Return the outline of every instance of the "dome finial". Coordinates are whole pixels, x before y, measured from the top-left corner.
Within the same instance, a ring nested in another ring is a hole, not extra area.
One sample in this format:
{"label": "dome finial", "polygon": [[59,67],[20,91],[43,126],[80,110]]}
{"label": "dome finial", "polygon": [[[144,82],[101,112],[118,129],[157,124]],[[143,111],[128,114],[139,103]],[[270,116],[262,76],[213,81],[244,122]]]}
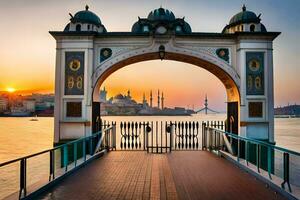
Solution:
{"label": "dome finial", "polygon": [[86,11],[88,11],[89,7],[87,4],[85,7]]}
{"label": "dome finial", "polygon": [[246,7],[244,3],[242,9],[244,11],[246,11]]}

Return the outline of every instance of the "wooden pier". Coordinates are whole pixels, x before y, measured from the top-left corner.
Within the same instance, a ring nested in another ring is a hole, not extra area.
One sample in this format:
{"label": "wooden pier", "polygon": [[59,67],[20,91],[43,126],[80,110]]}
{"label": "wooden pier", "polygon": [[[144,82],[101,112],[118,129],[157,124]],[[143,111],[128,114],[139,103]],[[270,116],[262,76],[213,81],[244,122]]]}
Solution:
{"label": "wooden pier", "polygon": [[240,169],[235,165],[224,159],[206,151],[174,151],[170,154],[151,154],[144,151],[113,151],[87,165],[71,176],[68,177],[60,183],[36,199],[89,199],[93,200],[127,199],[183,199],[181,200],[193,199],[236,200],[251,200],[286,199],[271,189],[251,175]]}

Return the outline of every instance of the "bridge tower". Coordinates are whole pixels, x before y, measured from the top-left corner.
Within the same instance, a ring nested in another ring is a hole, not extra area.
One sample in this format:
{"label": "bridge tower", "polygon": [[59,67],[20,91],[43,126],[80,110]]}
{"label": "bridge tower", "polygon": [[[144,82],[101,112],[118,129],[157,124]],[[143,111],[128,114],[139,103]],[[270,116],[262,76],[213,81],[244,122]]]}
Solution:
{"label": "bridge tower", "polygon": [[205,104],[204,102],[205,110],[205,114],[207,115],[208,106],[208,102],[207,95],[206,93],[205,100]]}

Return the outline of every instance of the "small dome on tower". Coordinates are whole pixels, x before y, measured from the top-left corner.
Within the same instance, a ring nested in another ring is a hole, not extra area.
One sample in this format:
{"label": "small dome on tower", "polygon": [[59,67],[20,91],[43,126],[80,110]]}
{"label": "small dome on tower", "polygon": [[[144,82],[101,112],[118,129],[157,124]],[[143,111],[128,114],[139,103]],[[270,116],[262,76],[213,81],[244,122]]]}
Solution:
{"label": "small dome on tower", "polygon": [[90,11],[89,12],[89,8],[87,4],[85,10],[80,11],[75,14],[73,18],[71,18],[71,21],[74,23],[78,22],[83,23],[87,23],[97,25],[101,25],[101,21],[99,17],[94,13]]}
{"label": "small dome on tower", "polygon": [[263,24],[261,24],[261,20],[260,18],[261,14],[260,14],[257,16],[254,12],[250,11],[247,10],[245,5],[243,5],[242,10],[242,11],[234,15],[230,20],[229,24],[223,29],[222,33],[226,33],[245,32],[268,32]]}
{"label": "small dome on tower", "polygon": [[230,20],[229,25],[239,24],[244,23],[259,23],[260,21],[260,19],[254,12],[246,10],[246,6],[244,5],[243,4],[242,11],[233,16]]}
{"label": "small dome on tower", "polygon": [[101,22],[100,18],[94,13],[90,11],[89,12],[89,7],[90,6],[86,5],[85,10],[80,11],[75,14],[74,17],[72,14],[68,14],[71,16],[70,23],[65,27],[64,31],[68,32],[69,31],[78,31],[76,32],[83,31],[92,31],[101,33],[106,32],[106,30],[104,26]]}

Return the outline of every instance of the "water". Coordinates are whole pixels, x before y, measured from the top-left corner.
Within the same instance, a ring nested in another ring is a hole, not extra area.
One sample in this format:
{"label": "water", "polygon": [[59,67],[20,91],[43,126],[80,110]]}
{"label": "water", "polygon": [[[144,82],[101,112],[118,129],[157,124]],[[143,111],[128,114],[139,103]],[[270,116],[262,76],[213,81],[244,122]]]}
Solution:
{"label": "water", "polygon": [[[53,147],[53,139],[54,123],[53,118],[49,117],[42,118],[38,118],[38,121],[30,121],[31,118],[24,117],[26,118],[0,118],[0,163],[9,160],[41,151]],[[275,135],[276,145],[300,152],[300,118],[275,118]],[[119,122],[122,121],[193,121],[220,120],[225,120],[225,114],[214,114],[212,115],[204,115],[182,116],[108,116],[103,118],[106,120],[111,120]]]}
{"label": "water", "polygon": [[[6,161],[38,152],[53,147],[53,133],[54,129],[53,125],[54,119],[50,117],[48,118],[38,118],[38,121],[30,121],[31,118],[0,118],[0,163]],[[275,118],[275,139],[277,145],[296,151],[300,152],[300,118]],[[225,114],[214,114],[212,115],[177,116],[147,116],[143,117],[139,116],[112,116],[104,117],[105,120],[118,122],[123,121],[196,121],[219,120],[225,120]],[[19,183],[19,164],[16,164],[0,169],[0,199],[2,198],[10,192],[17,191]],[[48,164],[49,156],[43,155],[35,160],[28,161],[29,174],[34,178],[30,179],[29,183],[34,182],[42,177],[48,177],[49,168]],[[5,185],[5,195],[2,189]],[[10,183],[9,187],[6,183]]]}

